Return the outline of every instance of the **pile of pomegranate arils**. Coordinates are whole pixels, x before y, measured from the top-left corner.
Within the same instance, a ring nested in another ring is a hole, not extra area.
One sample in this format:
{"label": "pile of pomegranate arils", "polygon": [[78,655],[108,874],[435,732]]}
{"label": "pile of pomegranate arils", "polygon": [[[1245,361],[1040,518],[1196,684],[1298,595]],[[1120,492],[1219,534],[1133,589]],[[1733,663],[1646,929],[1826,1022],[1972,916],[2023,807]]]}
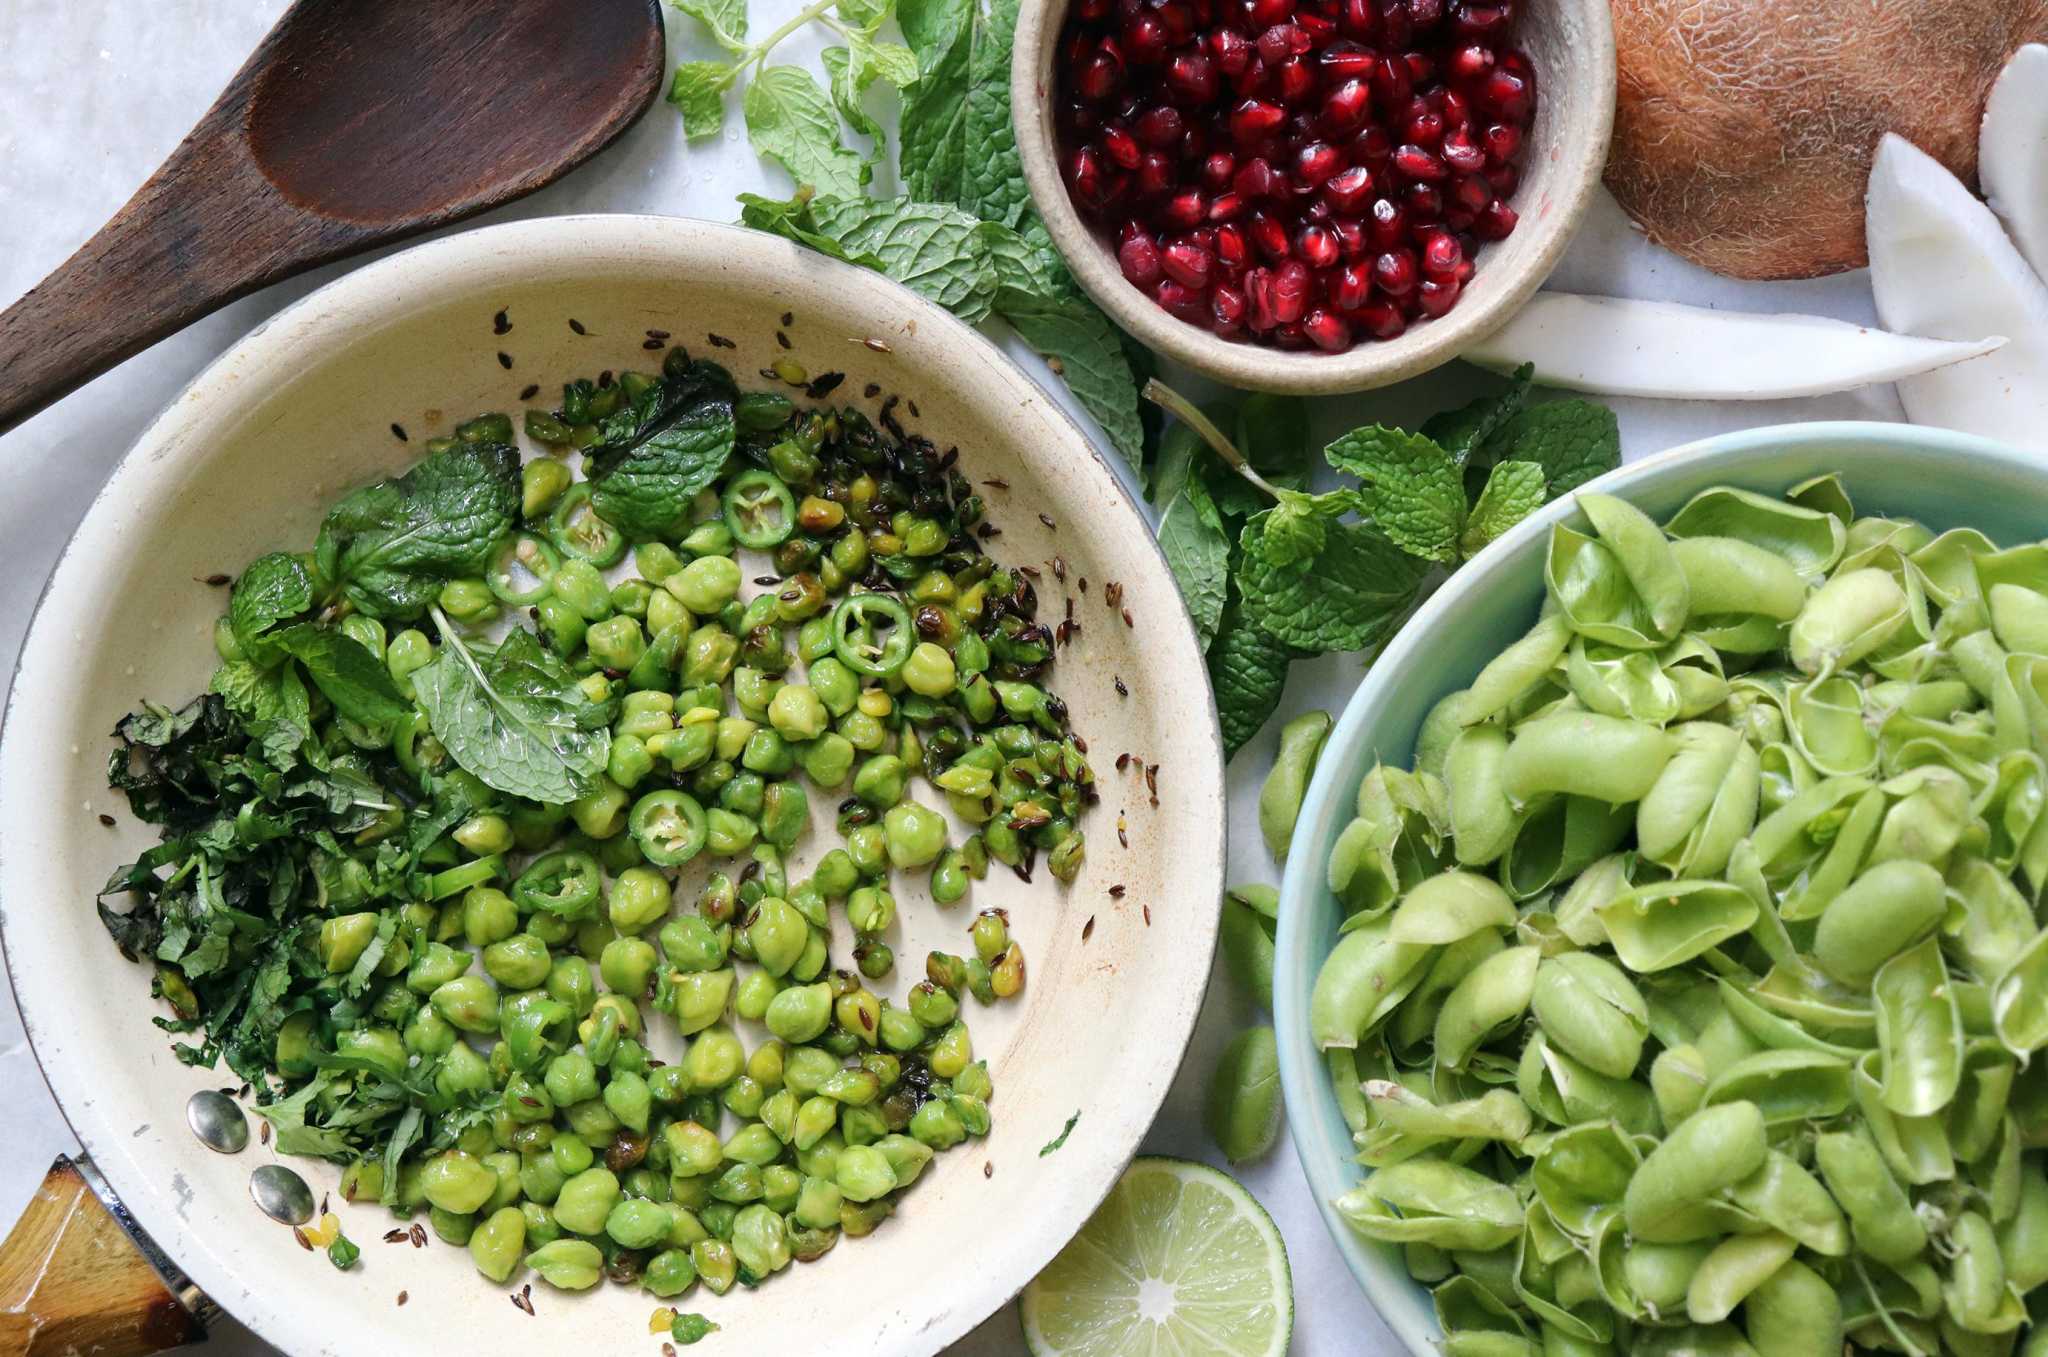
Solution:
{"label": "pile of pomegranate arils", "polygon": [[1538,96],[1528,55],[1508,45],[1514,0],[1075,0],[1059,46],[1057,119],[1063,177],[1082,215],[1112,234],[1123,275],[1172,315],[1228,338],[1337,352],[1363,337],[1390,339],[1421,318],[1442,316],[1456,304],[1480,244],[1509,236],[1519,219],[1508,203],[1519,181],[1518,161]]}

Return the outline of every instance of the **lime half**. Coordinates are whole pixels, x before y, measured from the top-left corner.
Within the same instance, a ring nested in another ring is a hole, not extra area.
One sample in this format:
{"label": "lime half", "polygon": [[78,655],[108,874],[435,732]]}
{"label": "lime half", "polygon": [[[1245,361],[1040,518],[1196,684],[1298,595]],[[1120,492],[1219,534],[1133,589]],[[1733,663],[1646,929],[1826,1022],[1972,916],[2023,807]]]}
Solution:
{"label": "lime half", "polygon": [[1236,1181],[1208,1166],[1175,1158],[1141,1157],[1135,1160],[1085,1227],[1023,1292],[1021,1310],[1026,1342],[1035,1357],[1174,1357],[1194,1353],[1224,1357],[1278,1357],[1288,1347],[1293,1315],[1290,1271],[1282,1239],[1266,1210]]}

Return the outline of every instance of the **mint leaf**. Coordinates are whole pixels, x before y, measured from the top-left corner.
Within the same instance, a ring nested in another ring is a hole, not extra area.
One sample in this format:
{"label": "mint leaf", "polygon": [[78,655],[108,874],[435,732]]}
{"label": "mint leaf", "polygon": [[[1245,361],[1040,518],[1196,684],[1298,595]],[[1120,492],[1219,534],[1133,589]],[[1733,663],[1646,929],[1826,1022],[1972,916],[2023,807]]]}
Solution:
{"label": "mint leaf", "polygon": [[1543,469],[1551,497],[1567,494],[1595,477],[1621,464],[1618,422],[1612,410],[1594,402],[1572,399],[1531,406],[1504,422],[1488,440],[1484,453],[1495,461],[1516,460],[1534,462]]}
{"label": "mint leaf", "polygon": [[738,73],[738,68],[714,61],[685,62],[677,67],[666,99],[682,116],[686,138],[693,141],[715,136],[722,130],[724,122],[724,93]]}
{"label": "mint leaf", "polygon": [[1114,327],[1092,304],[1082,300],[1011,296],[998,298],[998,310],[1028,346],[1047,359],[1085,409],[1097,420],[1117,451],[1133,466],[1143,466],[1145,436],[1135,380]]}
{"label": "mint leaf", "polygon": [[737,436],[732,407],[736,394],[730,375],[720,366],[699,359],[679,375],[661,379],[628,410],[618,412],[605,422],[603,439],[586,452],[592,506],[599,515],[630,536],[644,538],[679,533],[687,524],[696,494],[714,483],[731,456]]}
{"label": "mint leaf", "polygon": [[1524,364],[1513,373],[1509,389],[1499,395],[1480,397],[1456,409],[1439,413],[1424,421],[1418,432],[1436,441],[1462,468],[1499,426],[1524,408],[1533,377],[1533,364]]}
{"label": "mint leaf", "polygon": [[864,34],[873,32],[888,14],[890,0],[838,0],[836,7],[838,15]]}
{"label": "mint leaf", "polygon": [[570,671],[527,630],[514,630],[496,650],[472,649],[436,611],[442,644],[434,660],[413,675],[418,697],[434,732],[457,764],[491,787],[511,795],[560,804],[588,794],[606,766],[610,747],[606,705],[590,702]]}
{"label": "mint leaf", "polygon": [[249,736],[258,742],[267,761],[287,771],[297,762],[299,753],[312,732],[310,701],[303,683],[289,665],[266,669],[248,661],[229,661],[216,668],[208,688],[223,699]]}
{"label": "mint leaf", "polygon": [[319,574],[338,585],[359,610],[379,619],[410,620],[423,614],[446,579],[484,575],[493,546],[515,525],[521,505],[520,460],[516,449],[504,444],[460,444],[425,458],[405,475],[359,489],[335,504],[323,522],[314,550]]}
{"label": "mint leaf", "polygon": [[964,152],[959,203],[984,219],[1014,228],[1018,226],[1031,202],[1017,145],[1010,100],[1010,73],[1014,32],[1018,15],[1018,0],[990,0],[988,12],[971,46],[964,116]]}
{"label": "mint leaf", "polygon": [[838,116],[833,103],[807,70],[785,65],[762,69],[748,85],[742,105],[751,142],[758,152],[780,163],[800,186],[808,185],[822,195],[859,197],[871,174],[861,157],[842,143]]}
{"label": "mint leaf", "polygon": [[1293,656],[1288,647],[1245,618],[1236,588],[1220,618],[1219,629],[1208,651],[1208,666],[1226,751],[1226,761],[1255,736],[1280,704]]}
{"label": "mint leaf", "polygon": [[973,324],[987,317],[995,294],[996,280],[993,264],[981,234],[982,222],[958,208],[908,199],[820,198],[809,204],[809,227],[839,243],[849,254],[873,262],[871,266]]}
{"label": "mint leaf", "polygon": [[748,227],[784,237],[834,258],[881,272],[880,260],[850,251],[839,242],[817,230],[810,222],[808,199],[779,200],[744,193],[737,196],[742,207],[741,222]]}
{"label": "mint leaf", "polygon": [[1373,425],[1350,432],[1329,445],[1324,454],[1332,466],[1359,477],[1364,484],[1359,507],[1389,540],[1411,555],[1438,562],[1453,561],[1466,510],[1466,496],[1459,469],[1444,449],[1425,436]]}
{"label": "mint leaf", "polygon": [[956,201],[963,183],[966,148],[966,108],[974,34],[975,0],[901,0],[897,8],[898,24],[917,61],[918,78],[904,93],[899,128],[899,163],[901,180],[911,196],[927,200]]}
{"label": "mint leaf", "polygon": [[1345,523],[1328,523],[1326,543],[1315,557],[1285,565],[1276,563],[1267,552],[1264,532],[1270,511],[1247,522],[1241,537],[1243,560],[1239,575],[1246,616],[1274,638],[1294,648],[1315,653],[1364,650],[1386,638],[1411,602],[1427,567],[1370,527]]}
{"label": "mint leaf", "polygon": [[343,716],[367,726],[390,725],[412,711],[412,705],[400,694],[386,666],[361,644],[339,630],[302,623],[278,632],[275,639],[279,647],[298,661],[314,683]]}
{"label": "mint leaf", "polygon": [[746,0],[669,0],[673,6],[703,23],[717,43],[737,54],[748,52],[747,33],[748,17]]}
{"label": "mint leaf", "polygon": [[1265,517],[1264,550],[1269,560],[1277,566],[1288,566],[1313,557],[1323,550],[1327,537],[1327,524],[1355,506],[1355,496],[1342,490],[1316,495],[1282,489],[1278,502]]}
{"label": "mint leaf", "polygon": [[[854,130],[870,139],[872,147],[864,159],[870,167],[880,162],[886,148],[886,132],[861,102],[864,92],[882,72],[875,59],[875,46],[857,32],[851,35],[852,45],[826,47],[820,55],[827,74],[830,96],[839,113]],[[895,48],[907,57],[909,49]],[[914,62],[912,58],[910,69],[914,79]]]}
{"label": "mint leaf", "polygon": [[229,606],[229,623],[237,643],[251,660],[265,660],[275,652],[266,635],[276,624],[307,612],[313,605],[312,578],[303,561],[297,556],[279,552],[262,556],[249,565],[235,583]]}
{"label": "mint leaf", "polygon": [[1540,506],[1546,500],[1546,481],[1542,467],[1534,462],[1506,461],[1495,465],[1478,500],[1473,506],[1460,540],[1460,553],[1469,556],[1497,538]]}
{"label": "mint leaf", "polygon": [[1200,477],[1186,477],[1162,514],[1157,535],[1161,549],[1179,586],[1202,648],[1206,651],[1218,628],[1226,601],[1230,540]]}

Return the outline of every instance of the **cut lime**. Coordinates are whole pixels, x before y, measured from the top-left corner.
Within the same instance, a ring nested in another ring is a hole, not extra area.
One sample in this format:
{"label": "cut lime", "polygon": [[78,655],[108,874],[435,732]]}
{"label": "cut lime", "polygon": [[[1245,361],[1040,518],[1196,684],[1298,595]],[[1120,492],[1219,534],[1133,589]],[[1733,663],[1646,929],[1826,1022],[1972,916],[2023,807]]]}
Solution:
{"label": "cut lime", "polygon": [[1198,1353],[1214,1357],[1279,1357],[1288,1347],[1292,1321],[1291,1275],[1282,1240],[1267,1211],[1236,1181],[1205,1165],[1164,1156],[1137,1158],[1084,1228],[1023,1292],[1021,1311],[1026,1341],[1035,1357],[1145,1357]]}

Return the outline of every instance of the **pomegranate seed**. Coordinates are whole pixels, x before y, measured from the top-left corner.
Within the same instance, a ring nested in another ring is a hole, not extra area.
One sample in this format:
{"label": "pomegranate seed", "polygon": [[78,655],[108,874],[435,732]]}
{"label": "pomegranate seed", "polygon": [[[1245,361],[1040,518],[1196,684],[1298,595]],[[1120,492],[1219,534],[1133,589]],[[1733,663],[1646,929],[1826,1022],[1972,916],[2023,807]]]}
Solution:
{"label": "pomegranate seed", "polygon": [[1495,67],[1496,57],[1492,48],[1478,44],[1472,44],[1456,49],[1451,55],[1446,73],[1450,79],[1464,83],[1471,83],[1489,74]]}
{"label": "pomegranate seed", "polygon": [[1284,22],[1291,18],[1296,10],[1295,0],[1252,0],[1247,11],[1253,25],[1263,28]]}
{"label": "pomegranate seed", "polygon": [[1105,175],[1100,156],[1094,149],[1085,147],[1076,151],[1069,157],[1066,168],[1066,176],[1071,193],[1086,206],[1098,206],[1105,201]]}
{"label": "pomegranate seed", "polygon": [[1342,0],[1341,9],[1338,21],[1340,30],[1351,37],[1362,40],[1371,40],[1379,36],[1379,25],[1377,11],[1371,0]]}
{"label": "pomegranate seed", "polygon": [[1138,139],[1149,147],[1164,148],[1178,143],[1184,130],[1184,121],[1179,111],[1169,106],[1161,105],[1147,110],[1135,120],[1134,129]]}
{"label": "pomegranate seed", "polygon": [[1218,283],[1211,290],[1209,296],[1213,327],[1219,331],[1226,329],[1236,330],[1242,328],[1247,308],[1246,296],[1241,290],[1226,283]]}
{"label": "pomegranate seed", "polygon": [[1166,30],[1171,44],[1187,42],[1193,35],[1197,20],[1192,7],[1180,0],[1167,0],[1155,6],[1155,13]]}
{"label": "pomegranate seed", "polygon": [[1249,248],[1243,229],[1234,223],[1227,223],[1216,228],[1215,250],[1219,264],[1228,275],[1240,273],[1248,261]]}
{"label": "pomegranate seed", "polygon": [[1197,53],[1180,53],[1171,58],[1167,65],[1165,79],[1169,91],[1185,103],[1200,104],[1214,98],[1218,86],[1214,65],[1207,56]]}
{"label": "pomegranate seed", "polygon": [[1505,29],[1511,14],[1510,6],[1505,5],[1482,5],[1467,4],[1457,6],[1452,13],[1452,27],[1462,37],[1473,40],[1484,40],[1492,37]]}
{"label": "pomegranate seed", "polygon": [[1343,137],[1355,133],[1363,126],[1370,112],[1371,94],[1369,81],[1353,78],[1344,81],[1326,95],[1321,112],[1321,126],[1330,136]]}
{"label": "pomegranate seed", "polygon": [[1440,317],[1446,314],[1455,304],[1461,291],[1461,285],[1454,277],[1441,280],[1425,279],[1418,289],[1417,298],[1421,311],[1430,317]]}
{"label": "pomegranate seed", "polygon": [[1318,308],[1309,312],[1302,320],[1302,329],[1310,341],[1325,352],[1340,352],[1350,347],[1352,338],[1349,324],[1342,318],[1330,311]]}
{"label": "pomegranate seed", "polygon": [[1513,162],[1490,166],[1483,172],[1496,197],[1505,198],[1512,195],[1519,185],[1520,170]]}
{"label": "pomegranate seed", "polygon": [[1334,231],[1321,223],[1311,223],[1303,228],[1297,238],[1296,247],[1301,259],[1310,269],[1320,272],[1338,263],[1340,256],[1339,245]]}
{"label": "pomegranate seed", "polygon": [[1468,232],[1477,219],[1478,213],[1461,205],[1452,204],[1445,212],[1441,225],[1455,232]]}
{"label": "pomegranate seed", "polygon": [[1214,262],[1213,253],[1194,242],[1183,240],[1170,243],[1160,253],[1160,265],[1167,277],[1191,289],[1205,289],[1209,284]]}
{"label": "pomegranate seed", "polygon": [[1251,65],[1256,50],[1252,42],[1243,34],[1231,29],[1226,28],[1213,31],[1208,40],[1209,50],[1218,70],[1225,76],[1233,79],[1244,74]]}
{"label": "pomegranate seed", "polygon": [[1408,143],[1425,148],[1438,145],[1444,136],[1444,120],[1440,114],[1432,110],[1415,116],[1408,121],[1406,131]]}
{"label": "pomegranate seed", "polygon": [[1412,220],[1424,223],[1440,220],[1444,210],[1443,197],[1439,189],[1429,184],[1416,183],[1409,185],[1404,194],[1404,201]]}
{"label": "pomegranate seed", "polygon": [[1148,288],[1158,281],[1162,273],[1160,253],[1155,242],[1147,235],[1137,234],[1126,239],[1119,248],[1118,257],[1120,267],[1126,279],[1138,287]]}
{"label": "pomegranate seed", "polygon": [[1334,275],[1330,287],[1329,298],[1332,305],[1343,311],[1354,311],[1365,304],[1370,294],[1372,280],[1370,268],[1353,262],[1345,265]]}
{"label": "pomegranate seed", "polygon": [[1418,30],[1432,28],[1442,21],[1444,11],[1443,0],[1408,0],[1408,7],[1411,19]]}
{"label": "pomegranate seed", "polygon": [[1205,187],[1213,191],[1220,191],[1231,184],[1236,171],[1236,159],[1227,152],[1215,152],[1204,159],[1202,170],[1202,180]]}
{"label": "pomegranate seed", "polygon": [[1330,44],[1318,54],[1318,63],[1327,78],[1334,80],[1369,77],[1376,62],[1376,56],[1372,50],[1354,41],[1345,40]]}
{"label": "pomegranate seed", "polygon": [[1399,0],[1380,0],[1380,28],[1384,45],[1390,47],[1404,47],[1413,39],[1413,22],[1407,7]]}
{"label": "pomegranate seed", "polygon": [[1286,259],[1291,251],[1285,228],[1277,219],[1263,212],[1254,212],[1247,223],[1249,239],[1262,256],[1276,263]]}
{"label": "pomegranate seed", "polygon": [[1312,189],[1319,186],[1344,166],[1341,153],[1327,143],[1317,141],[1304,144],[1296,155],[1294,171],[1297,182],[1304,187]]}
{"label": "pomegranate seed", "polygon": [[1160,213],[1161,218],[1169,224],[1184,229],[1190,229],[1200,224],[1206,218],[1208,205],[1203,193],[1191,189],[1174,194],[1166,202]]}
{"label": "pomegranate seed", "polygon": [[1412,93],[1413,81],[1407,63],[1398,56],[1383,56],[1375,65],[1371,81],[1375,104],[1385,108],[1396,107],[1405,103]]}
{"label": "pomegranate seed", "polygon": [[1244,200],[1236,193],[1222,193],[1211,199],[1206,213],[1207,219],[1212,222],[1227,222],[1236,218],[1244,209]]}
{"label": "pomegranate seed", "polygon": [[1495,163],[1504,163],[1513,159],[1522,146],[1522,132],[1518,127],[1508,124],[1495,123],[1486,127],[1482,137],[1487,157]]}
{"label": "pomegranate seed", "polygon": [[1398,305],[1389,299],[1381,298],[1367,303],[1358,313],[1358,319],[1375,338],[1383,340],[1395,338],[1405,331],[1408,320]]}
{"label": "pomegranate seed", "polygon": [[1232,187],[1237,194],[1248,199],[1265,197],[1278,193],[1283,185],[1280,177],[1267,160],[1261,157],[1252,157],[1237,169],[1232,181]]}
{"label": "pomegranate seed", "polygon": [[1244,289],[1247,305],[1245,324],[1255,332],[1271,331],[1277,323],[1272,310],[1273,294],[1272,270],[1264,268],[1253,268],[1244,275]]}
{"label": "pomegranate seed", "polygon": [[1364,226],[1356,219],[1339,219],[1331,225],[1338,238],[1343,258],[1348,262],[1356,262],[1365,258],[1369,252],[1370,246]]}
{"label": "pomegranate seed", "polygon": [[1299,322],[1277,325],[1272,334],[1272,341],[1275,346],[1285,349],[1298,349],[1307,347],[1306,336]]}
{"label": "pomegranate seed", "polygon": [[1395,169],[1413,181],[1432,183],[1446,179],[1448,172],[1443,161],[1425,148],[1412,144],[1404,144],[1394,151],[1392,161]]}
{"label": "pomegranate seed", "polygon": [[1126,170],[1136,169],[1140,162],[1142,152],[1135,138],[1124,128],[1105,129],[1101,142],[1104,153],[1111,162]]}
{"label": "pomegranate seed", "polygon": [[1172,185],[1172,163],[1167,157],[1155,151],[1146,153],[1141,160],[1136,176],[1137,187],[1141,194],[1150,197],[1165,193]]}
{"label": "pomegranate seed", "polygon": [[1474,174],[1460,177],[1452,184],[1450,201],[1473,212],[1481,211],[1493,200],[1494,194],[1488,181],[1481,175]]}
{"label": "pomegranate seed", "polygon": [[1126,23],[1123,31],[1124,47],[1132,64],[1143,66],[1154,66],[1165,59],[1171,44],[1165,26],[1153,15],[1141,14]]}
{"label": "pomegranate seed", "polygon": [[1345,215],[1353,215],[1363,209],[1373,189],[1373,178],[1370,170],[1361,165],[1354,165],[1329,176],[1322,185],[1325,198],[1334,212]]}
{"label": "pomegranate seed", "polygon": [[1372,266],[1374,281],[1381,291],[1392,297],[1404,297],[1413,290],[1418,281],[1414,254],[1405,249],[1398,249],[1383,253],[1376,258]]}
{"label": "pomegranate seed", "polygon": [[1422,261],[1425,274],[1435,276],[1454,274],[1463,259],[1463,251],[1455,236],[1448,231],[1438,231],[1431,235],[1424,247]]}
{"label": "pomegranate seed", "polygon": [[1181,161],[1197,165],[1205,161],[1210,148],[1210,139],[1206,131],[1198,126],[1192,126],[1185,131],[1178,146],[1174,150]]}
{"label": "pomegranate seed", "polygon": [[1483,240],[1496,241],[1506,238],[1515,228],[1519,219],[1518,214],[1503,201],[1497,199],[1483,210],[1473,227],[1474,234]]}
{"label": "pomegranate seed", "polygon": [[1281,99],[1288,104],[1299,104],[1314,93],[1316,81],[1314,69],[1308,61],[1299,55],[1289,58],[1278,67],[1275,73],[1275,81],[1277,92]]}
{"label": "pomegranate seed", "polygon": [[1106,18],[1110,8],[1110,0],[1082,0],[1077,9],[1080,18],[1092,22]]}
{"label": "pomegranate seed", "polygon": [[1423,52],[1409,51],[1403,58],[1408,66],[1411,82],[1416,85],[1426,86],[1434,80],[1436,73],[1436,63],[1432,57]]}
{"label": "pomegranate seed", "polygon": [[1229,117],[1230,130],[1233,137],[1241,143],[1248,143],[1270,134],[1279,129],[1286,120],[1285,110],[1273,103],[1248,98],[1231,110]]}
{"label": "pomegranate seed", "polygon": [[1393,143],[1384,128],[1374,125],[1368,127],[1353,140],[1350,147],[1350,155],[1354,163],[1366,165],[1378,174],[1390,166]]}
{"label": "pomegranate seed", "polygon": [[1439,87],[1432,91],[1432,103],[1443,116],[1447,129],[1464,129],[1470,124],[1470,104],[1466,96],[1454,90]]}
{"label": "pomegranate seed", "polygon": [[1276,67],[1291,57],[1307,50],[1308,44],[1307,35],[1293,24],[1276,24],[1262,31],[1256,42],[1259,58],[1269,66]]}
{"label": "pomegranate seed", "polygon": [[1504,120],[1519,123],[1528,121],[1530,113],[1529,84],[1525,79],[1507,70],[1497,68],[1476,87],[1476,98],[1479,105]]}
{"label": "pomegranate seed", "polygon": [[1442,142],[1441,155],[1447,166],[1454,171],[1468,174],[1481,169],[1485,166],[1487,158],[1485,150],[1475,141],[1465,129],[1459,128],[1446,136]]}
{"label": "pomegranate seed", "polygon": [[1310,38],[1312,46],[1319,46],[1332,38],[1337,30],[1335,20],[1323,14],[1309,13],[1299,13],[1294,20]]}
{"label": "pomegranate seed", "polygon": [[1306,310],[1311,281],[1308,266],[1299,260],[1289,259],[1277,266],[1273,274],[1273,314],[1280,325],[1286,325],[1300,320]]}
{"label": "pomegranate seed", "polygon": [[1076,76],[1075,87],[1078,94],[1085,99],[1096,102],[1106,100],[1121,87],[1123,80],[1123,63],[1120,50],[1112,39],[1104,39],[1095,54],[1082,63]]}
{"label": "pomegranate seed", "polygon": [[1154,301],[1181,320],[1199,324],[1206,310],[1206,298],[1203,292],[1192,290],[1170,278],[1160,280],[1153,292]]}
{"label": "pomegranate seed", "polygon": [[1373,248],[1380,251],[1391,250],[1406,239],[1408,230],[1408,214],[1404,208],[1384,197],[1373,202],[1367,232]]}

